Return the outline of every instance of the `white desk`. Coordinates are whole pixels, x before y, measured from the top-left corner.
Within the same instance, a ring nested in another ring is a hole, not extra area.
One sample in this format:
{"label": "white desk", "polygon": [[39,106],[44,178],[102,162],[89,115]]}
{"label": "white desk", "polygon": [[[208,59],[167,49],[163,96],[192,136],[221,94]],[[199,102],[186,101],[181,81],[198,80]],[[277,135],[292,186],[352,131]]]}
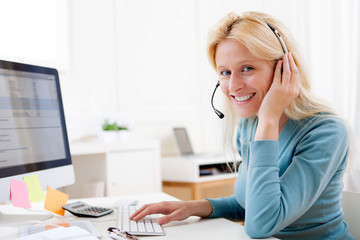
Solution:
{"label": "white desk", "polygon": [[[78,143],[70,145],[76,181],[75,184],[64,187],[63,191],[67,193],[73,198],[83,198],[109,196],[115,196],[132,194],[160,192],[162,188],[161,186],[160,159],[160,143],[155,140],[149,140],[147,141],[134,141],[106,143],[102,142],[82,143]],[[137,176],[136,181],[127,181],[127,179],[132,179],[133,176]]]}
{"label": "white desk", "polygon": [[[154,236],[148,237],[140,237],[140,239],[157,240],[190,240],[194,239],[199,240],[199,239],[214,240],[225,239],[229,240],[250,239],[246,234],[242,225],[232,222],[222,218],[212,219],[203,219],[196,217],[190,217],[189,219],[182,221],[174,222],[164,225],[165,236],[155,237]],[[152,194],[132,195],[120,197],[92,198],[86,199],[80,199],[83,201],[90,204],[107,207],[113,207],[114,201],[126,198],[135,199],[139,200],[140,204],[165,200],[176,200],[176,199],[164,193],[154,193]],[[66,215],[70,220],[91,220],[98,230],[102,233],[106,233],[107,227],[116,225],[116,212],[101,218],[78,218],[67,212]],[[0,239],[16,239],[18,233],[16,228],[11,228],[3,226],[0,226]],[[7,205],[0,205],[0,211],[6,210],[6,212],[23,210]],[[38,203],[39,204],[33,204],[33,208],[41,209],[42,204]],[[101,239],[109,239],[108,237],[104,237]],[[276,238],[267,238],[271,240]],[[28,213],[32,213],[27,211],[26,211]]]}

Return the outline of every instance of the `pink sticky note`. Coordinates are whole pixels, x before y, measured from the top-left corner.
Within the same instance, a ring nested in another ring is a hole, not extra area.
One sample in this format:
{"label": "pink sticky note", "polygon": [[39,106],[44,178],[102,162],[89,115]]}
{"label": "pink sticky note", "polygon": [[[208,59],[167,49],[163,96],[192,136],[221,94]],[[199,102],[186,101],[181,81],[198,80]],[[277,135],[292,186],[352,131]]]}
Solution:
{"label": "pink sticky note", "polygon": [[18,207],[27,208],[31,208],[31,206],[28,192],[27,185],[26,183],[18,180],[12,179],[10,179],[10,190],[11,198],[13,206]]}

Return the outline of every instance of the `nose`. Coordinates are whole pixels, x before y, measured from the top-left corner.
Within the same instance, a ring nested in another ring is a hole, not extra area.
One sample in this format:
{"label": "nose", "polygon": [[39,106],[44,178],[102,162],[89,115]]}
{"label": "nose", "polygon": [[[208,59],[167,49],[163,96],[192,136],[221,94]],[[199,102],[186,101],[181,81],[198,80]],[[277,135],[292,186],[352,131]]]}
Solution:
{"label": "nose", "polygon": [[244,79],[243,79],[238,75],[233,73],[230,78],[229,81],[228,90],[231,92],[235,92],[240,90],[244,88],[245,87],[245,83]]}

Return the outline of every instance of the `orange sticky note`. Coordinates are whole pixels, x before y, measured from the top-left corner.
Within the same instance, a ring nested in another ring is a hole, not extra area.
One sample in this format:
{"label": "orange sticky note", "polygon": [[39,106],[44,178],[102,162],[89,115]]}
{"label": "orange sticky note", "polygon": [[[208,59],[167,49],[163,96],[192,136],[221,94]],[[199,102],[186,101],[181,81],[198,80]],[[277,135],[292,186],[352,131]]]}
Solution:
{"label": "orange sticky note", "polygon": [[69,197],[69,195],[57,190],[52,188],[48,186],[46,195],[44,208],[47,210],[60,215],[64,216],[64,209],[62,209],[62,206],[67,203],[67,201]]}
{"label": "orange sticky note", "polygon": [[23,178],[24,182],[26,182],[28,188],[30,201],[33,203],[39,201],[44,200],[44,194],[39,181],[38,179],[38,175],[32,175]]}
{"label": "orange sticky note", "polygon": [[70,224],[68,223],[56,223],[56,226],[55,224],[45,225],[45,230],[50,230],[55,228],[59,226],[66,227],[70,227]]}
{"label": "orange sticky note", "polygon": [[31,206],[29,198],[28,189],[26,183],[18,180],[12,179],[10,179],[10,194],[13,206],[18,207],[27,208],[31,208]]}

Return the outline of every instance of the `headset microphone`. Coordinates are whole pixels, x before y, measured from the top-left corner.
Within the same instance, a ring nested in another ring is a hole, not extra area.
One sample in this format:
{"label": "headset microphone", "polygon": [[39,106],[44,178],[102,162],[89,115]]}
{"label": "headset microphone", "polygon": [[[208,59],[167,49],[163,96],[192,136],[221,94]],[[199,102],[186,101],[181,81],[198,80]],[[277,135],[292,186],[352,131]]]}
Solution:
{"label": "headset microphone", "polygon": [[220,119],[224,118],[224,114],[215,108],[213,104],[213,100],[215,93],[217,89],[220,85],[218,81],[216,85],[216,86],[213,92],[211,99],[211,105],[213,109],[216,114]]}

